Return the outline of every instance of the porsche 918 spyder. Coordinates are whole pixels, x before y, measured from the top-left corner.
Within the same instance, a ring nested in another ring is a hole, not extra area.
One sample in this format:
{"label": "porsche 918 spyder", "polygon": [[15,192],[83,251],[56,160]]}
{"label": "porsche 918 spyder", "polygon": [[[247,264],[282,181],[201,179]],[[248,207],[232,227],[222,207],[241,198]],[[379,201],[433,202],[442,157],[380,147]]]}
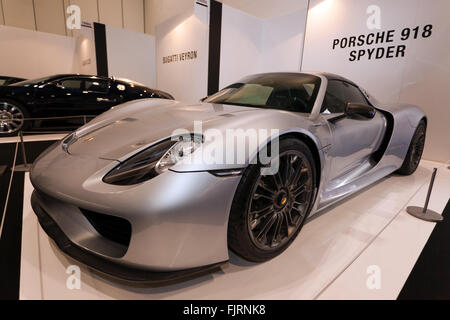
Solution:
{"label": "porsche 918 spyder", "polygon": [[[412,174],[419,164],[425,141],[427,118],[420,108],[410,105],[383,105],[352,81],[330,73],[269,73],[249,76],[194,104],[158,99],[128,102],[99,116],[47,150],[35,162],[30,176],[35,189],[32,198],[32,205],[43,228],[64,252],[92,268],[115,277],[131,281],[162,281],[175,279],[216,267],[229,259],[229,249],[245,259],[255,262],[267,261],[282,253],[294,240],[308,217],[394,172],[406,175]],[[213,139],[210,135],[225,136],[229,130],[277,132],[254,144],[248,136],[242,145],[247,149],[243,161],[237,161],[238,143]],[[233,154],[234,161],[206,161],[204,150],[211,148]],[[263,172],[274,162],[276,170],[271,173]],[[174,139],[174,133],[181,128],[185,134]],[[202,122],[202,131],[195,129],[195,122]],[[266,154],[270,161],[263,163],[261,153]]]}

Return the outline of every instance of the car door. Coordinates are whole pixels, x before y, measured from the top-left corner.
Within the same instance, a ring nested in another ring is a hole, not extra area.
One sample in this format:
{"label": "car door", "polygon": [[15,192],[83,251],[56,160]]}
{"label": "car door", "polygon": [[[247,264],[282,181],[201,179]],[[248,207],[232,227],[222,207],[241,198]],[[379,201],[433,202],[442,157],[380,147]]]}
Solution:
{"label": "car door", "polygon": [[329,153],[332,159],[331,179],[347,174],[365,164],[369,164],[370,156],[379,148],[385,132],[386,122],[384,115],[378,111],[373,118],[353,117],[345,116],[345,109],[348,103],[355,103],[370,104],[360,90],[355,86],[349,83],[338,80],[329,80],[327,89],[321,111],[322,115],[328,120],[332,136],[332,142]]}
{"label": "car door", "polygon": [[78,105],[83,98],[83,92],[84,84],[82,79],[71,77],[60,79],[38,87],[35,92],[35,102],[41,113],[49,117],[71,117],[79,115]]}
{"label": "car door", "polygon": [[85,92],[84,99],[80,105],[80,111],[87,115],[94,116],[98,115],[108,110],[113,106],[117,104],[117,96],[114,94],[112,94],[111,85],[111,81],[106,79],[92,78],[86,78],[85,81]]}

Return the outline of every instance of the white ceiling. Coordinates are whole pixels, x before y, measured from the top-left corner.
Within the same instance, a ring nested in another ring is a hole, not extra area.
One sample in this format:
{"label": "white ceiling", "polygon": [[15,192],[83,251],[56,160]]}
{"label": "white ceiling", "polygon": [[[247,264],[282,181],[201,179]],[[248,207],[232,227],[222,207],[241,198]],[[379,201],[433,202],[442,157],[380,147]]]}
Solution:
{"label": "white ceiling", "polygon": [[297,11],[302,10],[306,10],[308,5],[308,0],[217,0],[229,6],[240,10],[260,18],[264,19],[276,17],[288,14]]}

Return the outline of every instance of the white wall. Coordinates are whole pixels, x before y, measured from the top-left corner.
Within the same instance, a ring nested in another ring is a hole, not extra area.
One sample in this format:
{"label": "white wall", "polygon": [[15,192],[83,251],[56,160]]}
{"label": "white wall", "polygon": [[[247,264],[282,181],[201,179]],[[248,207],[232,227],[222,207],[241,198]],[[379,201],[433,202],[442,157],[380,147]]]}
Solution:
{"label": "white wall", "polygon": [[306,9],[293,12],[289,14],[265,19],[259,18],[224,4],[222,16],[222,29],[220,75],[219,87],[222,88],[250,74],[265,72],[299,71],[300,67],[306,16]]}
{"label": "white wall", "polygon": [[3,11],[4,21],[5,24],[10,26],[28,29],[35,30],[36,28],[36,24],[34,16],[33,0],[1,0],[2,7]]}
{"label": "white wall", "polygon": [[126,29],[131,30],[136,32],[140,32],[145,33],[144,10],[144,0],[126,0],[122,2],[123,10],[123,27]]}
{"label": "white wall", "polygon": [[248,13],[259,18],[266,19],[287,15],[293,12],[307,9],[307,1],[297,0],[219,0],[219,2]]}
{"label": "white wall", "polygon": [[108,61],[108,67],[109,75],[118,77],[127,78],[141,83],[150,87],[156,87],[156,71],[155,60],[156,48],[155,37],[151,35],[135,32],[115,27],[106,26],[106,37]]}
{"label": "white wall", "polygon": [[262,56],[263,38],[262,31],[263,25],[262,20],[244,12],[223,4],[222,13],[221,48],[220,63],[220,76],[219,87],[220,89],[234,82],[247,75],[261,72],[262,68]]}
{"label": "white wall", "polygon": [[[208,53],[208,37],[209,33],[208,18],[208,9],[202,6],[196,5],[195,10],[187,11],[183,14],[175,16],[164,22],[156,26],[156,40],[157,44],[156,53],[157,79],[157,88],[171,94],[178,100],[191,102],[197,101],[207,95]],[[191,51],[197,51],[197,58],[189,60],[170,62],[172,63],[163,63],[163,57],[165,57]]]}
{"label": "white wall", "polygon": [[91,28],[82,27],[80,30],[73,30],[73,36],[76,40],[76,45],[73,66],[73,73],[77,73],[91,75],[96,75],[97,73],[96,55],[95,48],[95,41],[94,30]]}
{"label": "white wall", "polygon": [[[303,42],[304,38],[305,22],[307,11],[306,7],[302,10],[298,10],[285,15],[263,20],[263,55],[262,68],[263,72],[299,71],[300,69]],[[303,1],[296,1],[300,3]]]}
{"label": "white wall", "polygon": [[0,1],[0,24],[3,25],[4,23],[4,17],[3,4],[2,6],[1,0]]}
{"label": "white wall", "polygon": [[144,0],[145,14],[146,22],[145,20],[146,28],[146,32],[152,32],[151,34],[156,34],[156,25],[180,15],[184,14],[188,12],[192,13],[195,4],[195,0]]}
{"label": "white wall", "polygon": [[4,75],[28,78],[35,78],[58,73],[70,73],[74,71],[74,67],[76,44],[75,38],[46,33],[27,30],[26,29],[4,26],[0,26],[0,62],[0,74]]}
{"label": "white wall", "polygon": [[154,12],[155,6],[165,3],[170,3],[174,8],[176,4],[171,2],[177,1],[177,8],[181,7],[179,3],[191,0],[0,0],[0,25],[4,25],[24,28],[39,31],[71,36],[74,32],[66,28],[66,20],[68,17],[66,10],[69,5],[77,5],[81,7],[81,20],[90,23],[99,22],[109,26],[115,26],[142,33],[146,32],[154,35],[154,28],[150,27],[146,30],[145,26],[152,26],[159,17],[159,12]]}
{"label": "white wall", "polygon": [[[450,112],[447,106],[450,100],[449,80],[450,76],[450,22],[448,15],[450,4],[449,0],[398,0],[394,1],[380,0],[326,0],[322,1],[312,1],[309,13],[302,69],[333,72],[349,78],[363,86],[381,101],[388,103],[410,103],[422,106],[429,118],[428,134],[424,158],[443,161],[450,159]],[[378,5],[381,10],[381,31],[396,30],[393,43],[365,46],[356,49],[363,49],[401,45],[406,45],[405,57],[373,60],[349,61],[349,53],[355,48],[332,49],[333,40],[340,37],[371,33],[379,30],[369,30],[366,23],[369,16],[366,12],[368,5]],[[433,35],[426,39],[412,39],[400,41],[401,30],[406,27],[413,28],[417,26],[423,27],[428,24],[433,24]]]}
{"label": "white wall", "polygon": [[108,26],[117,27],[123,27],[123,21],[122,0],[98,0],[98,8],[99,22]]}
{"label": "white wall", "polygon": [[36,27],[37,31],[45,32],[54,33],[62,35],[66,35],[66,23],[64,18],[64,14],[65,8],[62,0],[34,0],[34,14],[36,22]]}
{"label": "white wall", "polygon": [[6,26],[0,26],[0,62],[0,74],[4,75],[28,78],[36,78],[59,73],[73,73],[96,74],[95,45],[93,38],[93,30],[82,28],[74,37],[70,37]]}

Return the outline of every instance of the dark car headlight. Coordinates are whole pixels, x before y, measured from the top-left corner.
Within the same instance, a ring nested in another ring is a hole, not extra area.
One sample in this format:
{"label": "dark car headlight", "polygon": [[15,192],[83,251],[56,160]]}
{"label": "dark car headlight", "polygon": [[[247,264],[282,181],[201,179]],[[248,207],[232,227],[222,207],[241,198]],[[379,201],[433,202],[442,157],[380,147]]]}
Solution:
{"label": "dark car headlight", "polygon": [[178,140],[167,139],[142,151],[120,164],[108,173],[103,179],[105,183],[117,185],[132,185],[144,182],[166,171],[182,159],[188,156],[198,148],[203,143],[203,138],[195,135],[187,137],[180,136]]}

